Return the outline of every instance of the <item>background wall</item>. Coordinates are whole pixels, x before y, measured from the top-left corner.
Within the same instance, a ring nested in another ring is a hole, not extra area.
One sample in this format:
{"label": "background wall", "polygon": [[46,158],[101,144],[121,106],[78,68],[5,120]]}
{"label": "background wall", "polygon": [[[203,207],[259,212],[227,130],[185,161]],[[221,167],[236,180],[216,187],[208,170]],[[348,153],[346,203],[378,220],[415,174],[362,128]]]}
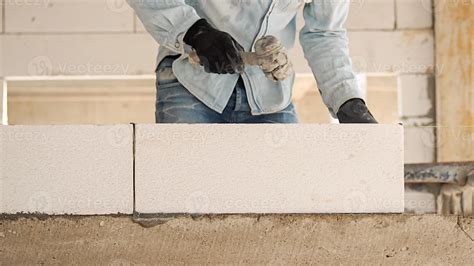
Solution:
{"label": "background wall", "polygon": [[[144,31],[143,27],[124,0],[3,0],[0,15],[0,79],[20,76],[9,83],[8,106],[10,123],[28,124],[93,122],[102,123],[125,122],[153,122],[153,104],[154,100],[153,73],[157,48],[156,42]],[[406,125],[406,161],[412,163],[435,162],[435,138],[434,83],[435,61],[432,0],[352,0],[350,14],[347,25],[349,33],[351,54],[356,72],[367,74],[368,97],[371,107],[382,122],[392,123],[400,121]],[[294,64],[299,75],[295,90],[295,99],[303,122],[329,122],[329,117],[317,93],[316,86],[298,44],[291,52]],[[76,80],[64,83],[35,81],[34,76],[98,76],[97,82]],[[103,76],[126,77],[117,82]],[[146,75],[141,81],[135,81],[131,76]],[[303,23],[300,15],[300,28]]]}

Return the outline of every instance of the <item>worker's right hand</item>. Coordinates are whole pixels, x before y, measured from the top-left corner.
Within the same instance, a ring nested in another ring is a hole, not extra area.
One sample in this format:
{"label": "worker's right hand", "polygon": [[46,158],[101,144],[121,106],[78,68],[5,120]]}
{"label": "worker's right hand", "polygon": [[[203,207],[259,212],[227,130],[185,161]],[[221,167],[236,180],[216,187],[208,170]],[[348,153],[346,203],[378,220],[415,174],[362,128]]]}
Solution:
{"label": "worker's right hand", "polygon": [[218,30],[214,28],[204,19],[199,19],[187,32],[184,38],[184,42],[192,47],[196,52],[200,60],[200,64],[204,67],[205,71],[209,73],[226,74],[233,74],[241,72],[244,66],[243,60],[240,54],[244,49],[234,40],[230,34]]}

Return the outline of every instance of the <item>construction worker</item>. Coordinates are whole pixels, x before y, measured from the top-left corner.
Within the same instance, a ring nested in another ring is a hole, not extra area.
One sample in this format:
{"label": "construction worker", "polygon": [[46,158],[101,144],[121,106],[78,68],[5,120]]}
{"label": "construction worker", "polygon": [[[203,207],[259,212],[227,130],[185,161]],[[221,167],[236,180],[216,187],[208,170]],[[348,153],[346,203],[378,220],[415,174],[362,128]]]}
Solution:
{"label": "construction worker", "polygon": [[[257,40],[268,35],[276,36],[288,50],[293,46],[296,38],[296,16],[300,7],[304,5],[305,26],[300,33],[300,40],[306,58],[315,76],[323,99],[333,117],[337,117],[341,123],[377,123],[365,103],[349,58],[346,31],[343,26],[348,15],[350,0],[128,0],[149,33],[160,45],[157,70],[157,86],[156,119],[157,123],[297,123],[298,119],[291,98],[295,76],[293,72],[288,79],[276,82],[268,79],[258,66],[244,66],[240,51],[252,52]],[[190,64],[188,59],[189,51],[196,51],[204,67],[197,67]]]}

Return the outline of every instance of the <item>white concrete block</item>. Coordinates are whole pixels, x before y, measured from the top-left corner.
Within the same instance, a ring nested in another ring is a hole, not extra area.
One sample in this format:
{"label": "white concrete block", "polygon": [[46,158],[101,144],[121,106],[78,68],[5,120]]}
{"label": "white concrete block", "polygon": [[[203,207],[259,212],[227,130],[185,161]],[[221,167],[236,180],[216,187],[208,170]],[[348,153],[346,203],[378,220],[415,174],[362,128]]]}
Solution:
{"label": "white concrete block", "polygon": [[350,10],[346,25],[349,30],[356,29],[394,29],[395,25],[395,5],[394,0],[363,0],[359,1],[350,1]]}
{"label": "white concrete block", "polygon": [[3,13],[4,5],[2,5],[4,4],[0,5],[0,32],[3,32]]}
{"label": "white concrete block", "polygon": [[3,71],[4,67],[4,57],[5,59],[4,52],[4,42],[5,36],[4,34],[0,34],[0,77],[4,77]]}
{"label": "white concrete block", "polygon": [[427,163],[431,163],[435,162],[436,142],[436,132],[435,127],[429,126],[420,127],[414,126],[405,126],[405,164]]}
{"label": "white concrete block", "polygon": [[[133,32],[133,11],[128,5],[125,0],[104,0],[100,1],[94,0],[39,0],[35,1],[5,1],[5,32],[52,32],[56,33],[61,32]],[[31,2],[31,4],[26,3]]]}
{"label": "white concrete block", "polygon": [[85,34],[63,35],[59,34],[37,35],[3,35],[4,61],[4,75],[40,76],[47,75],[120,75],[153,74],[155,69],[158,45],[151,37],[145,34]]}
{"label": "white concrete block", "polygon": [[400,29],[409,29],[432,28],[433,26],[433,13],[432,0],[396,0],[397,28]]}
{"label": "white concrete block", "polygon": [[7,123],[7,107],[6,103],[7,97],[6,84],[4,80],[0,77],[0,125],[6,125]]}
{"label": "white concrete block", "polygon": [[138,125],[136,129],[136,174],[135,179],[136,211],[140,213],[379,213],[404,212],[403,129],[400,125],[191,125]]}
{"label": "white concrete block", "polygon": [[133,129],[130,124],[120,126],[4,126],[0,128],[0,213],[19,213],[72,214],[82,215],[105,214],[131,214],[133,210]]}
{"label": "white concrete block", "polygon": [[399,75],[400,96],[401,100],[400,117],[427,117],[434,118],[435,84],[434,77],[431,75]]}
{"label": "white concrete block", "polygon": [[417,215],[430,214],[434,214],[437,212],[436,207],[436,199],[434,194],[429,192],[419,191],[415,191],[411,190],[405,192],[405,213],[413,213]]}
{"label": "white concrete block", "polygon": [[414,31],[368,31],[348,32],[350,53],[353,60],[355,70],[359,72],[372,72],[381,73],[385,72],[408,73],[432,73],[434,69],[434,36],[432,30],[418,30]]}
{"label": "white concrete block", "polygon": [[405,213],[413,213],[419,215],[428,214],[432,214],[436,213],[436,199],[434,194],[429,192],[421,191],[416,191],[410,190],[405,192]]}

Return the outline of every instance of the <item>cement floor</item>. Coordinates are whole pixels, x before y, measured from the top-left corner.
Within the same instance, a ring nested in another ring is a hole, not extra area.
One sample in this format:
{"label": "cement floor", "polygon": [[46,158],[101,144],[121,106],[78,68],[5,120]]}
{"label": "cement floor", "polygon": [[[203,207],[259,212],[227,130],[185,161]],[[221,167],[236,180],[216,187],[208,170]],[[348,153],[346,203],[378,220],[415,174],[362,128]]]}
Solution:
{"label": "cement floor", "polygon": [[158,226],[147,228],[133,222],[130,217],[48,217],[43,220],[32,218],[4,217],[0,219],[0,265],[37,264],[137,265],[176,264],[214,264],[218,263],[259,264],[424,264],[438,264],[474,265],[474,218],[429,216],[391,215],[320,215],[308,216],[264,215],[262,216],[219,216],[194,218],[188,217],[180,217]]}

